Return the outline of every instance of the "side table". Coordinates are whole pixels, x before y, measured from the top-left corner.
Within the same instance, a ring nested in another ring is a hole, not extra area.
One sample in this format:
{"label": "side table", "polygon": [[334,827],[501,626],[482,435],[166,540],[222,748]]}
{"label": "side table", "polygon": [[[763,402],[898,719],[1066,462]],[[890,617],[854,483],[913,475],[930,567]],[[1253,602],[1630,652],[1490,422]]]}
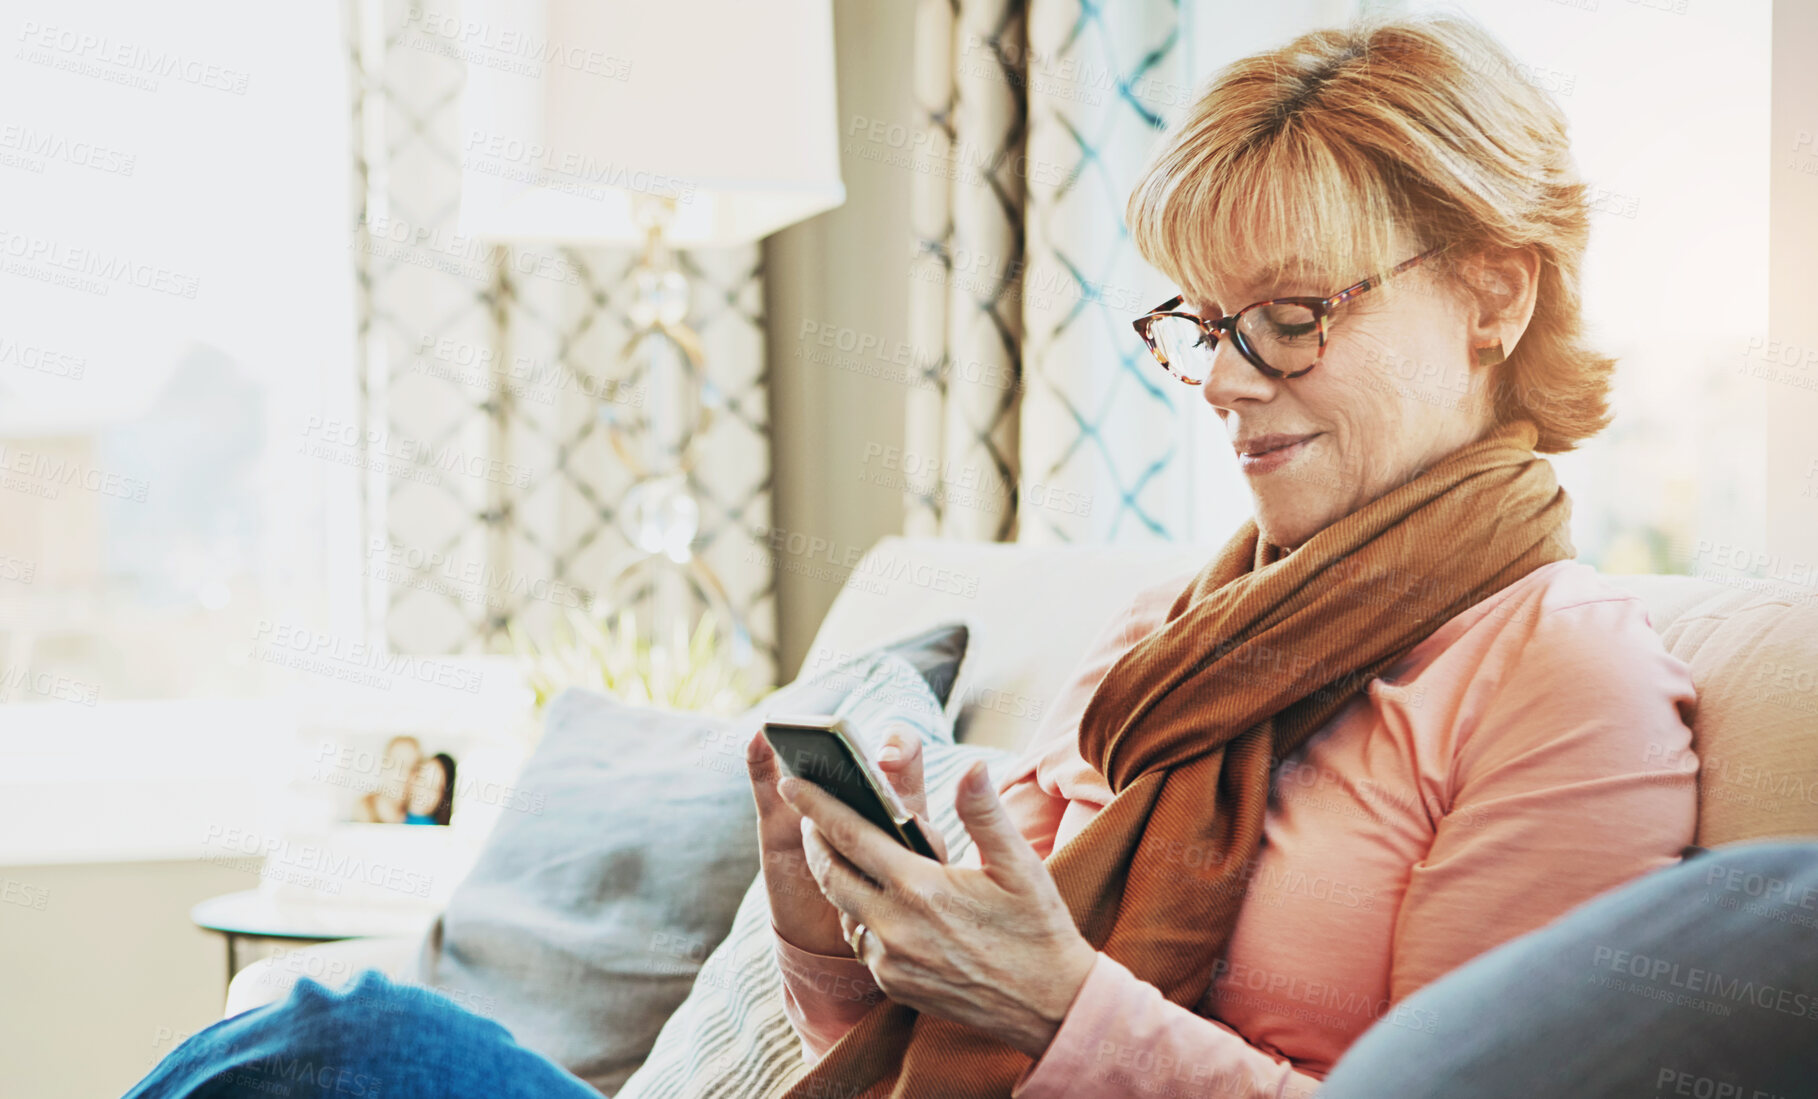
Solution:
{"label": "side table", "polygon": [[440,910],[433,906],[365,905],[276,896],[265,890],[253,889],[208,898],[191,907],[190,918],[198,927],[222,934],[226,942],[227,980],[230,984],[239,971],[242,945],[258,941],[309,944],[368,937],[414,935],[426,930]]}

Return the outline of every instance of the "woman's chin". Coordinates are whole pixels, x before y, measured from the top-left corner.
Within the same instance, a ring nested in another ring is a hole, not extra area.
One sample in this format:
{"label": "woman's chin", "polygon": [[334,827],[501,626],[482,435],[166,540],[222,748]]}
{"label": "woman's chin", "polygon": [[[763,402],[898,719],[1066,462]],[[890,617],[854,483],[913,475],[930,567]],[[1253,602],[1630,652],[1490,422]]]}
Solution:
{"label": "woman's chin", "polygon": [[1298,514],[1291,516],[1275,515],[1259,509],[1257,523],[1261,537],[1270,544],[1290,549],[1301,545],[1320,529],[1321,524],[1311,521],[1309,517]]}

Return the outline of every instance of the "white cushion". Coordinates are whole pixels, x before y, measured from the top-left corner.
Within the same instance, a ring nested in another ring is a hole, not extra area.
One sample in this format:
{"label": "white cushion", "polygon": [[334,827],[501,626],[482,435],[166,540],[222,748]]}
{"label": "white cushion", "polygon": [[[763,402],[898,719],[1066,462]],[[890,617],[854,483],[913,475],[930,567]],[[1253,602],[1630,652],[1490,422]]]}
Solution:
{"label": "white cushion", "polygon": [[1098,633],[1141,588],[1173,575],[1184,576],[1208,560],[1217,547],[1165,544],[1040,547],[891,536],[878,541],[855,568],[821,624],[803,666],[860,652],[877,641],[955,618],[966,620],[972,634],[954,693],[961,700],[954,725],[958,741],[1016,750],[1025,744]]}

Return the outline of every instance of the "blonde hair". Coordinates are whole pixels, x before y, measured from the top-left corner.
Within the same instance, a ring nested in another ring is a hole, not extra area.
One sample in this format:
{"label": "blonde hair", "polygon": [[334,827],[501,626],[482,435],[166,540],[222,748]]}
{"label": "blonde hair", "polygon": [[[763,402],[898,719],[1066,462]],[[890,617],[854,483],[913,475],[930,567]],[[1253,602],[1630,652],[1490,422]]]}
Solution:
{"label": "blonde hair", "polygon": [[[1533,246],[1541,259],[1536,306],[1530,325],[1495,377],[1491,393],[1496,424],[1527,417],[1539,426],[1538,452],[1568,451],[1609,424],[1608,400],[1614,360],[1584,346],[1579,272],[1590,225],[1585,189],[1572,162],[1564,116],[1550,96],[1517,75],[1517,63],[1487,31],[1464,16],[1368,16],[1345,27],[1310,32],[1277,49],[1234,62],[1216,74],[1187,115],[1166,133],[1128,200],[1126,219],[1139,252],[1190,296],[1205,300],[1217,276],[1243,272],[1259,256],[1297,258],[1331,292],[1443,242],[1454,246],[1422,266],[1443,274],[1481,248]],[[1395,279],[1371,294],[1394,293]]]}

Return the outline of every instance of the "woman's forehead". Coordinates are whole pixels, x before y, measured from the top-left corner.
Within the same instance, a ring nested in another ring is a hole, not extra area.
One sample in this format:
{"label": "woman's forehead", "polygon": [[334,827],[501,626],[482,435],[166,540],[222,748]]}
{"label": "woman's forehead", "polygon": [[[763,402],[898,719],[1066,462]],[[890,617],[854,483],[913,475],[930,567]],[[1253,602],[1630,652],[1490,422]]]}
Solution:
{"label": "woman's forehead", "polygon": [[1315,293],[1330,293],[1330,289],[1322,290],[1308,289],[1322,285],[1330,266],[1300,255],[1265,259],[1247,264],[1244,269],[1208,279],[1209,286],[1181,287],[1184,304],[1195,307],[1217,305],[1234,309],[1269,296],[1284,293],[1290,288],[1306,289]]}

